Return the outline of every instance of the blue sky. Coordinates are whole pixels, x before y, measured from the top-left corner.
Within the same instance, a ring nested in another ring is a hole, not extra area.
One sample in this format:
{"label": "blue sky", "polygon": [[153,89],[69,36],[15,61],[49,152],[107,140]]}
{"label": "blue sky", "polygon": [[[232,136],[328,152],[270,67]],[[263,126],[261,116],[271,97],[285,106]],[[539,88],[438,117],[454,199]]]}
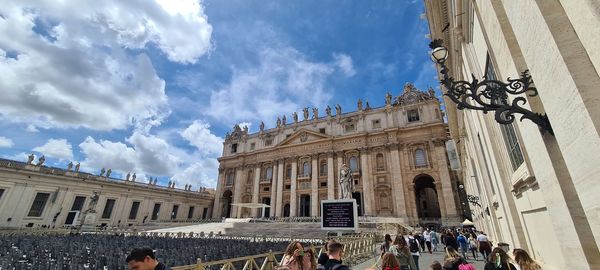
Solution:
{"label": "blue sky", "polygon": [[422,1],[201,1],[186,0],[170,1],[104,1],[92,6],[76,1],[10,1],[0,9],[0,156],[25,161],[27,153],[45,154],[48,166],[65,167],[69,161],[81,162],[83,171],[98,173],[101,168],[112,168],[114,177],[136,172],[139,179],[157,177],[162,185],[172,179],[181,187],[187,185],[214,187],[223,138],[235,123],[248,123],[251,132],[256,131],[261,120],[269,127],[274,126],[277,116],[288,115],[305,107],[318,107],[322,112],[327,105],[341,104],[344,111],[355,110],[357,99],[368,100],[371,106],[382,106],[386,91],[398,96],[406,82],[413,82],[419,88],[436,87],[435,71],[427,53],[427,21],[420,18],[424,10]]}

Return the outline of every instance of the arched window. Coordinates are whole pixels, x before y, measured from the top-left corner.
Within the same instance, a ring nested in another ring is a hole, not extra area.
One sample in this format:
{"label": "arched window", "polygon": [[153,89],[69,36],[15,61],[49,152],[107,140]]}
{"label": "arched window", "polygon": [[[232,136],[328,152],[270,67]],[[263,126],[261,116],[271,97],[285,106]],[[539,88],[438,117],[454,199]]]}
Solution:
{"label": "arched window", "polygon": [[382,153],[378,153],[376,156],[376,167],[377,171],[385,171],[384,158]]}
{"label": "arched window", "polygon": [[327,162],[326,160],[322,160],[320,161],[319,172],[320,176],[326,176],[327,174]]}
{"label": "arched window", "polygon": [[311,168],[310,167],[310,163],[307,161],[306,160],[303,164],[303,176],[307,177],[310,176],[310,172]]}
{"label": "arched window", "polygon": [[265,175],[265,179],[266,177],[267,181],[271,181],[273,177],[273,169],[272,167],[268,167],[266,170]]}
{"label": "arched window", "polygon": [[291,177],[292,172],[292,168],[291,164],[287,164],[286,167],[286,179],[290,179]]}
{"label": "arched window", "polygon": [[418,167],[422,167],[427,166],[427,161],[426,159],[424,150],[419,148],[415,150],[415,166]]}
{"label": "arched window", "polygon": [[350,168],[352,171],[353,172],[358,172],[358,163],[357,158],[356,156],[352,156],[349,160],[349,164]]}

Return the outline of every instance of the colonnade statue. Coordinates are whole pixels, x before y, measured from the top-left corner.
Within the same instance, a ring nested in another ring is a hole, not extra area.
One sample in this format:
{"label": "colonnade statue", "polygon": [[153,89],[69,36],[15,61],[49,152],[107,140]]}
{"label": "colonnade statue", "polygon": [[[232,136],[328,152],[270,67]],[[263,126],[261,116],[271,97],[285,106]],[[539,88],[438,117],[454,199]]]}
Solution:
{"label": "colonnade statue", "polygon": [[343,164],[340,170],[340,177],[339,181],[341,189],[340,199],[352,199],[352,194],[354,182],[352,176],[352,170],[345,164]]}

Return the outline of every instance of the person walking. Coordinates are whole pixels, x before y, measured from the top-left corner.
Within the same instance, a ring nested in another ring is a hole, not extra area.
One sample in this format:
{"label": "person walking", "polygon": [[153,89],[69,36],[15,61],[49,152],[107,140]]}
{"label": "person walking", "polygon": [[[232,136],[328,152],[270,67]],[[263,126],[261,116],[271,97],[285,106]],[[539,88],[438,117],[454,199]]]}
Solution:
{"label": "person walking", "polygon": [[348,266],[344,265],[342,262],[342,258],[344,253],[342,244],[338,242],[335,242],[328,244],[328,254],[329,258],[322,269],[323,270],[350,270]]}
{"label": "person walking", "polygon": [[487,236],[484,232],[480,232],[480,234],[478,234],[476,239],[477,243],[477,247],[478,251],[482,254],[484,260],[488,260],[488,256],[491,252],[491,244]]}
{"label": "person walking", "polygon": [[151,248],[147,247],[143,247],[141,248],[136,248],[132,250],[125,260],[130,270],[170,270],[170,268],[165,265],[157,260],[155,256],[154,252]]}
{"label": "person walking", "polygon": [[510,259],[508,255],[502,248],[496,246],[487,258],[487,261],[484,267],[484,270],[499,270],[497,269],[506,270],[517,270],[515,266],[509,261]]}
{"label": "person walking", "polygon": [[407,242],[417,270],[419,270],[419,262],[421,246],[419,241],[419,237],[417,233],[416,237],[411,233],[409,233],[408,237]]}
{"label": "person walking", "polygon": [[388,253],[391,246],[393,241],[392,240],[391,235],[387,234],[384,237],[384,242],[380,247],[381,256],[383,257],[383,256],[387,251]]}
{"label": "person walking", "polygon": [[393,244],[390,248],[390,251],[398,260],[400,264],[400,270],[414,270],[418,269],[411,254],[411,252],[407,245],[406,241],[402,235],[397,235],[394,240]]}
{"label": "person walking", "polygon": [[512,253],[513,253],[514,261],[515,261],[517,265],[516,265],[519,270],[540,270],[542,269],[540,265],[532,259],[526,251],[522,249],[514,249]]}
{"label": "person walking", "polygon": [[471,252],[474,260],[478,260],[477,242],[473,236],[474,235],[469,235],[468,244],[469,242],[469,249]]}
{"label": "person walking", "polygon": [[428,227],[424,233],[423,232],[423,237],[425,241],[425,244],[429,253],[432,254],[432,247],[431,243],[432,237],[432,233]]}
{"label": "person walking", "polygon": [[463,233],[459,233],[456,240],[458,244],[460,252],[465,259],[467,258],[468,243],[466,238]]}
{"label": "person walking", "polygon": [[298,241],[294,241],[289,244],[284,253],[284,256],[280,265],[291,270],[316,270],[316,263],[312,262],[316,259],[312,257],[312,252],[306,252],[302,244]]}
{"label": "person walking", "polygon": [[447,247],[451,247],[455,249],[456,250],[458,250],[459,247],[453,232],[449,230],[446,233],[444,240],[446,248]]}
{"label": "person walking", "polygon": [[437,251],[437,248],[439,244],[439,237],[438,233],[434,230],[435,231],[432,231],[430,235],[431,239],[431,243],[433,252]]}
{"label": "person walking", "polygon": [[446,270],[459,270],[459,265],[460,265],[464,262],[466,262],[464,258],[460,256],[460,255],[454,248],[450,246],[446,248],[446,253],[444,259],[443,269]]}

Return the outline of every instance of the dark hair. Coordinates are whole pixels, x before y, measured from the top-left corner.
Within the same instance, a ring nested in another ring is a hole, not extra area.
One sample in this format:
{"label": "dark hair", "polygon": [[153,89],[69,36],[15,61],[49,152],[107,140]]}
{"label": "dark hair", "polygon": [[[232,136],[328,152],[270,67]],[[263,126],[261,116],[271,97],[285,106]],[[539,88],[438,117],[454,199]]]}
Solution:
{"label": "dark hair", "polygon": [[155,258],[154,252],[151,248],[147,247],[144,247],[140,248],[134,248],[131,252],[126,258],[126,262],[128,263],[131,261],[136,261],[140,262],[144,261],[147,256],[154,260]]}
{"label": "dark hair", "polygon": [[509,257],[507,253],[501,248],[499,247],[495,247],[497,248],[494,248],[490,255],[488,257],[488,262],[490,262],[494,263],[496,259],[496,256],[500,256],[500,258],[501,264],[505,264],[508,263],[509,259]]}
{"label": "dark hair", "polygon": [[390,243],[392,242],[392,238],[391,238],[390,234],[386,234],[384,238],[386,240],[384,241]]}
{"label": "dark hair", "polygon": [[343,246],[341,243],[337,242],[332,242],[334,243],[329,243],[327,249],[328,249],[328,253],[329,255],[334,254],[336,254],[342,251],[343,250]]}
{"label": "dark hair", "polygon": [[302,246],[302,243],[298,241],[292,241],[287,247],[284,253],[284,255],[293,255],[294,251],[298,248],[296,246],[299,242]]}
{"label": "dark hair", "polygon": [[437,261],[433,261],[430,266],[430,269],[433,270],[442,270],[442,265]]}
{"label": "dark hair", "polygon": [[513,250],[513,254],[515,262],[519,265],[522,270],[540,270],[541,268],[529,255],[525,250],[517,248]]}
{"label": "dark hair", "polygon": [[383,255],[381,265],[381,269],[385,269],[387,267],[394,269],[395,268],[399,268],[400,266],[400,264],[398,260],[394,255],[394,254],[390,252],[387,252]]}

